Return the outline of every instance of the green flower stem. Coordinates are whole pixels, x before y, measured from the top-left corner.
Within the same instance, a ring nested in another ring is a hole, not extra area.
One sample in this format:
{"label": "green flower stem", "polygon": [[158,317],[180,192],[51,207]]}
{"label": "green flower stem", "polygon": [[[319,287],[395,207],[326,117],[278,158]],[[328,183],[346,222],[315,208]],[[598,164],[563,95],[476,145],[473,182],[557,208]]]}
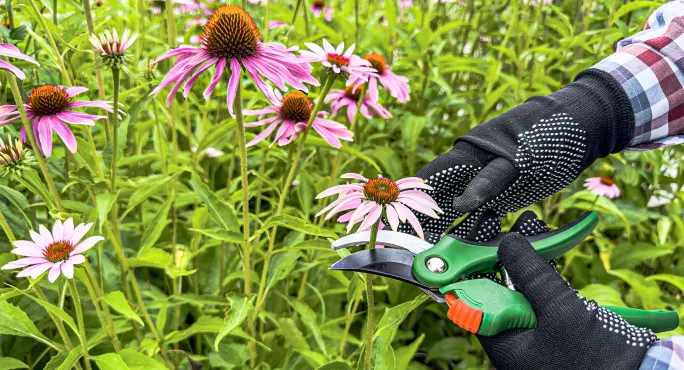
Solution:
{"label": "green flower stem", "polygon": [[8,239],[10,243],[13,243],[16,239],[9,225],[2,212],[0,212],[0,226],[3,230],[7,236]]}
{"label": "green flower stem", "polygon": [[79,337],[81,345],[83,352],[83,357],[85,364],[85,368],[88,370],[92,370],[90,363],[90,358],[89,356],[84,322],[82,308],[76,284],[73,279],[66,279],[69,285],[70,290],[76,313],[76,316],[79,329]]}
{"label": "green flower stem", "polygon": [[[374,298],[372,281],[373,275],[367,273],[366,278],[367,311],[366,340],[365,365],[364,368],[368,370],[372,369],[371,368],[373,337],[374,311]],[[375,247],[380,220],[372,226],[369,244],[368,243],[367,249],[371,249]]]}
{"label": "green flower stem", "polygon": [[67,86],[72,86],[72,81],[69,75],[65,66],[63,58],[57,46],[50,30],[40,10],[36,4],[34,0],[28,0],[33,10],[36,14],[38,19],[52,49],[55,54],[58,65],[63,78]]}
{"label": "green flower stem", "polygon": [[[239,147],[242,202],[243,245],[243,261],[244,283],[244,293],[247,297],[252,294],[251,271],[251,257],[250,236],[249,213],[249,190],[247,154],[243,113],[242,112],[242,84],[239,80],[234,103],[234,109],[237,126],[236,135],[236,140]],[[254,368],[256,364],[256,357],[255,342],[251,340],[249,342],[251,368]],[[248,326],[248,333],[253,337],[255,330],[254,324]]]}
{"label": "green flower stem", "polygon": [[45,159],[38,149],[34,135],[26,114],[22,97],[17,84],[16,80],[13,75],[8,78],[13,96],[19,111],[22,123],[25,130],[35,156],[37,159],[42,172],[44,176],[53,199],[52,200],[60,212],[65,212],[59,193],[56,188],[46,163]]}
{"label": "green flower stem", "polygon": [[343,357],[345,347],[350,329],[353,319],[358,309],[361,300],[358,296],[360,293],[360,287],[359,287],[352,298],[352,302],[348,302],[351,307],[351,312],[348,307],[347,310],[345,322],[345,326],[340,343],[339,352],[339,356]]}
{"label": "green flower stem", "polygon": [[[87,262],[84,265],[89,284],[86,285],[91,295],[91,300],[96,303],[94,305],[99,314],[100,310],[104,319],[104,323],[103,327],[105,327],[112,341],[114,348],[117,353],[121,350],[121,345],[115,330],[109,306],[104,300],[104,293],[98,284],[94,274],[91,264]],[[98,304],[102,306],[101,310],[98,308]]]}
{"label": "green flower stem", "polygon": [[[297,171],[298,163],[302,155],[304,146],[313,122],[323,105],[325,98],[330,90],[337,76],[335,75],[330,75],[322,88],[321,93],[308,121],[307,127],[304,131],[299,143],[297,150],[292,158],[290,170],[283,185],[283,189],[280,196],[278,205],[274,215],[276,217],[282,214],[289,189]],[[254,314],[256,319],[265,301],[265,294],[266,280],[268,273],[269,267],[275,244],[278,227],[274,225],[269,234],[269,244],[267,252],[264,258],[264,264],[261,276]],[[253,321],[250,325],[256,325]]]}
{"label": "green flower stem", "polygon": [[270,15],[270,6],[271,8],[270,0],[267,0],[267,2],[265,6],[264,27],[263,36],[263,42],[267,42],[268,40],[269,31]]}
{"label": "green flower stem", "polygon": [[[90,6],[90,0],[82,0],[84,12],[86,20],[87,27],[90,34],[95,35],[94,25],[92,17],[92,12]],[[105,95],[104,86],[101,69],[100,67],[96,67],[95,71],[98,88],[99,100],[105,100]],[[110,130],[109,119],[105,117],[104,122],[106,142],[110,142]],[[98,167],[99,169],[99,162]]]}
{"label": "green flower stem", "polygon": [[289,45],[291,36],[293,32],[294,28],[295,21],[296,21],[299,10],[302,4],[303,0],[297,0],[293,14],[291,23],[290,28],[288,32],[286,45]]}
{"label": "green flower stem", "polygon": [[[112,69],[113,87],[113,101],[114,113],[111,115],[112,119],[112,159],[110,173],[110,193],[113,197],[116,192],[117,164],[118,162],[118,106],[120,83],[120,71],[117,67]],[[117,234],[118,232],[118,202],[114,202],[111,211],[111,221]]]}

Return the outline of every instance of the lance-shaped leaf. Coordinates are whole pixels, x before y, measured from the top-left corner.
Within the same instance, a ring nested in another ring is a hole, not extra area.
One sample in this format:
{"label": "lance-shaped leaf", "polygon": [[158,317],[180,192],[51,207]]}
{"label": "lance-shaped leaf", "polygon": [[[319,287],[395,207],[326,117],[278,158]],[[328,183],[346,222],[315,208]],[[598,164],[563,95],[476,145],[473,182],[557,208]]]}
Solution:
{"label": "lance-shaped leaf", "polygon": [[210,214],[216,223],[223,229],[235,232],[240,232],[240,227],[234,210],[229,205],[224,202],[213,192],[209,188],[194,171],[191,177],[191,185],[193,189],[199,197],[203,205],[206,206]]}
{"label": "lance-shaped leaf", "polygon": [[105,302],[117,312],[121,314],[127,318],[135,321],[142,326],[145,326],[142,320],[135,312],[130,306],[124,295],[121,291],[114,291],[107,294],[104,297]]}
{"label": "lance-shaped leaf", "polygon": [[231,310],[227,313],[222,326],[215,340],[214,345],[216,351],[219,351],[219,344],[223,338],[224,338],[229,334],[243,322],[252,308],[255,296],[247,297],[243,297],[231,292],[227,297],[231,304]]}

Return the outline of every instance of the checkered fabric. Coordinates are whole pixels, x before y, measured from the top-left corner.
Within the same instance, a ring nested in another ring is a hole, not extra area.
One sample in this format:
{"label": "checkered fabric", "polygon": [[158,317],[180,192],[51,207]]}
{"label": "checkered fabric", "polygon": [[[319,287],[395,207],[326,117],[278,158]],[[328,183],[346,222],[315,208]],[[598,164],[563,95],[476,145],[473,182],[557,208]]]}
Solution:
{"label": "checkered fabric", "polygon": [[679,370],[684,369],[684,337],[678,336],[659,341],[652,345],[647,352],[645,357],[638,370]]}
{"label": "checkered fabric", "polygon": [[624,88],[631,102],[635,117],[634,138],[630,149],[639,150],[649,150],[684,143],[684,0],[670,2],[660,7],[650,16],[644,31],[620,41],[616,52],[593,67],[610,73]]}

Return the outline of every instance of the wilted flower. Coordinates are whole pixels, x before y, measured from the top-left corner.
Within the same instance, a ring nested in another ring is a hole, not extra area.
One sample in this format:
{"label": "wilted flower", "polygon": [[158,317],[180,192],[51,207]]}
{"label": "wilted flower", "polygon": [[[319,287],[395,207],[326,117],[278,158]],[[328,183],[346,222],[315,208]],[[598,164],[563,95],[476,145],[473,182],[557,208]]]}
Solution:
{"label": "wilted flower", "polygon": [[[39,66],[39,63],[32,58],[22,53],[16,46],[9,44],[0,44],[0,56],[5,57],[9,57],[24,60]],[[24,80],[26,76],[20,69],[9,63],[3,60],[0,60],[0,69],[4,69],[9,71],[16,75],[19,79]]]}
{"label": "wilted flower", "polygon": [[[333,116],[336,116],[341,108],[347,107],[347,117],[350,123],[353,121],[359,107],[362,115],[367,118],[373,118],[373,110],[379,117],[387,119],[392,117],[391,113],[370,96],[370,94],[363,94],[364,86],[349,85],[343,90],[333,90],[326,96],[326,102],[332,101],[331,110]],[[362,94],[364,95],[363,102],[359,103]]]}
{"label": "wilted flower", "polygon": [[121,38],[119,36],[115,28],[113,31],[107,30],[99,35],[91,34],[89,39],[92,45],[98,54],[96,59],[97,67],[104,66],[111,69],[116,68],[126,71],[127,57],[127,50],[134,42],[138,38],[138,34],[131,36],[129,28],[125,30]]}
{"label": "wilted flower", "polygon": [[[36,87],[28,96],[27,102],[24,106],[29,120],[32,124],[33,132],[36,138],[36,143],[41,152],[47,157],[51,156],[53,142],[52,141],[53,131],[58,135],[72,153],[77,151],[77,143],[73,133],[66,124],[94,126],[95,120],[106,118],[105,116],[92,115],[72,110],[73,108],[86,107],[94,107],[113,113],[114,111],[111,105],[105,101],[74,101],[75,96],[88,90],[84,87],[76,87],[66,88],[49,84]],[[0,126],[20,118],[16,105],[7,105],[0,108]],[[27,142],[26,132],[22,126],[21,133],[22,142]]]}
{"label": "wilted flower", "polygon": [[30,151],[25,148],[19,139],[15,139],[13,143],[10,136],[8,134],[7,141],[7,146],[0,137],[0,177],[4,177],[8,176],[15,177],[20,177],[25,169],[36,163]]}
{"label": "wilted flower", "polygon": [[584,186],[594,194],[598,196],[604,196],[610,199],[616,198],[620,196],[620,190],[616,183],[610,178],[606,177],[592,177],[586,179]]}
{"label": "wilted flower", "polygon": [[228,65],[231,72],[227,92],[227,101],[229,112],[233,115],[233,105],[239,84],[242,66],[247,71],[257,87],[270,101],[277,101],[277,97],[272,88],[262,79],[261,74],[276,85],[280,90],[286,91],[286,83],[298,90],[309,91],[302,82],[318,86],[318,82],[310,73],[312,68],[307,61],[294,55],[291,50],[278,43],[262,43],[258,28],[248,13],[238,6],[224,5],[214,12],[209,19],[200,38],[201,46],[183,46],[169,51],[157,58],[157,62],[175,56],[179,57],[175,64],[161,82],[152,92],[156,96],[163,88],[174,84],[165,102],[170,105],[174,95],[183,85],[183,97],[187,97],[194,83],[204,71],[215,65],[215,72],[212,80],[203,95],[207,100],[223,76]]}
{"label": "wilted flower", "polygon": [[353,54],[356,45],[350,46],[345,52],[344,47],[344,43],[340,43],[336,49],[325,39],[323,39],[323,48],[313,43],[305,43],[310,50],[304,50],[299,53],[306,57],[312,62],[321,62],[321,64],[336,74],[344,73],[348,75],[351,80],[367,81],[370,75],[375,75],[376,73],[369,62]]}
{"label": "wilted flower", "polygon": [[29,230],[32,241],[24,240],[18,240],[12,243],[16,247],[10,251],[18,255],[27,257],[5,264],[1,269],[6,270],[27,267],[16,275],[19,277],[30,277],[35,279],[45,272],[49,270],[48,281],[53,282],[62,274],[69,279],[73,278],[74,270],[74,265],[83,263],[87,260],[83,254],[105,238],[99,236],[93,236],[81,241],[81,240],[94,224],[80,224],[74,228],[73,218],[69,218],[63,224],[59,219],[53,224],[52,234],[45,226],[40,225],[38,233],[33,230]]}
{"label": "wilted flower", "polygon": [[395,182],[381,176],[369,179],[354,173],[348,173],[341,176],[341,178],[360,180],[364,182],[334,186],[317,195],[317,199],[333,195],[342,194],[339,198],[319,212],[316,217],[328,212],[327,219],[344,210],[354,209],[348,220],[347,231],[351,230],[357,223],[362,222],[358,230],[366,230],[370,226],[381,220],[383,213],[392,229],[396,231],[400,222],[409,222],[419,236],[423,239],[424,235],[420,223],[411,209],[434,218],[439,218],[438,213],[444,213],[427,193],[416,189],[434,190],[423,179],[415,177],[404,178]]}
{"label": "wilted flower", "polygon": [[313,14],[316,18],[320,17],[322,13],[327,22],[332,22],[332,17],[334,10],[331,8],[325,6],[325,1],[321,0],[314,0],[310,8]]}
{"label": "wilted flower", "polygon": [[[276,105],[259,110],[245,110],[244,115],[249,116],[258,115],[271,116],[253,123],[246,123],[245,127],[268,126],[251,141],[246,146],[251,146],[265,139],[278,127],[273,143],[278,142],[279,146],[285,145],[297,139],[300,133],[306,129],[313,110],[313,102],[304,94],[298,91],[289,93]],[[341,148],[340,140],[353,141],[353,133],[347,129],[345,125],[326,119],[327,113],[320,111],[312,123],[313,129],[320,134],[327,143],[336,148]]]}
{"label": "wilted flower", "polygon": [[[385,59],[382,55],[375,53],[369,53],[362,59],[369,61],[372,67],[377,71],[377,75],[370,75],[368,81],[368,94],[373,100],[378,101],[378,80],[389,91],[391,95],[401,103],[406,103],[409,99],[410,88],[408,78],[402,76],[398,76],[391,71]],[[350,80],[348,85],[355,84],[359,84],[361,80]]]}

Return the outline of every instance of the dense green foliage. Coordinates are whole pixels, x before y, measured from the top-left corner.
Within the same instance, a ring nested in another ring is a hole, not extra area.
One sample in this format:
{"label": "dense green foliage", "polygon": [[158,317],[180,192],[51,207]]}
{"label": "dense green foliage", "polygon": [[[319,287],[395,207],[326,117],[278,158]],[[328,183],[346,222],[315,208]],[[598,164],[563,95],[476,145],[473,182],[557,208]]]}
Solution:
{"label": "dense green foliage", "polygon": [[[527,5],[521,0],[468,0],[444,3],[417,0],[410,9],[400,9],[396,0],[329,0],[327,6],[334,8],[333,22],[311,16],[310,1],[278,0],[266,5],[242,3],[260,28],[270,19],[294,24],[269,30],[267,40],[304,47],[305,42],[357,43],[356,54],[375,52],[385,55],[394,73],[410,78],[411,100],[403,106],[382,89],[380,102],[392,112],[393,119],[358,119],[354,141],[334,150],[315,134],[309,135],[281,216],[274,216],[298,143],[268,147],[269,140],[248,149],[249,203],[243,205],[236,123],[227,113],[224,81],[207,102],[201,95],[211,76],[203,75],[185,101],[179,93],[171,109],[163,105],[168,89],[153,100],[148,93],[171,67],[167,60],[151,67],[152,60],[181,42],[168,43],[167,13],[163,1],[99,0],[91,5],[94,31],[129,28],[140,35],[129,53],[130,74],[122,74],[120,101],[127,113],[119,125],[118,174],[115,193],[110,192],[109,174],[113,151],[102,120],[92,130],[97,157],[90,150],[86,126],[75,127],[79,151],[71,157],[58,140],[47,163],[66,210],[61,213],[46,201],[48,190],[33,192],[20,181],[0,178],[0,209],[17,239],[29,239],[29,230],[53,223],[56,217],[95,223],[93,232],[106,238],[88,253],[89,269],[77,268],[75,278],[85,318],[85,330],[91,362],[101,369],[161,369],[165,368],[354,369],[363,367],[366,309],[363,276],[327,270],[340,256],[330,249],[329,239],[345,234],[343,225],[313,216],[327,203],[314,198],[321,190],[340,183],[339,174],[350,172],[399,178],[413,175],[421,166],[449,149],[455,137],[535,95],[546,95],[566,85],[579,72],[611,53],[614,42],[643,28],[647,16],[663,2],[622,0],[554,1],[552,5]],[[554,228],[570,222],[585,210],[598,210],[601,222],[591,237],[559,261],[563,276],[584,295],[601,303],[650,309],[669,308],[684,316],[684,224],[682,216],[684,149],[673,147],[649,152],[624,152],[598,161],[568,189],[530,207]],[[476,340],[446,319],[446,310],[409,285],[375,276],[374,369],[489,369],[488,360]],[[2,270],[0,293],[0,368],[67,369],[82,361],[77,307],[64,277],[51,284],[44,275],[35,282]],[[0,37],[40,61],[40,69],[18,62],[28,76],[22,87],[24,92],[46,82],[65,86],[65,74],[75,85],[89,87],[88,98],[113,100],[112,70],[100,69],[103,85],[100,90],[82,1],[55,0],[32,7],[36,0],[7,0],[2,14],[15,28],[0,27]],[[585,176],[612,176],[623,192],[619,199],[598,198],[581,187]],[[250,209],[251,251],[250,272],[252,296],[244,296],[242,207]],[[243,109],[259,109],[269,104],[249,79],[244,78]],[[203,29],[187,24],[196,15],[176,14],[174,32],[187,43]],[[7,235],[0,234],[0,266],[15,259]],[[13,104],[7,72],[0,72],[0,102]],[[19,122],[0,127],[0,136],[18,137]],[[117,253],[113,227],[119,230],[125,258]],[[196,154],[211,147],[226,153],[214,158]],[[267,251],[274,224],[279,227],[272,253]],[[113,208],[118,208],[118,226],[108,222]],[[684,335],[684,326],[661,336]],[[247,142],[261,129],[247,128]],[[335,119],[350,126],[345,113]]]}

